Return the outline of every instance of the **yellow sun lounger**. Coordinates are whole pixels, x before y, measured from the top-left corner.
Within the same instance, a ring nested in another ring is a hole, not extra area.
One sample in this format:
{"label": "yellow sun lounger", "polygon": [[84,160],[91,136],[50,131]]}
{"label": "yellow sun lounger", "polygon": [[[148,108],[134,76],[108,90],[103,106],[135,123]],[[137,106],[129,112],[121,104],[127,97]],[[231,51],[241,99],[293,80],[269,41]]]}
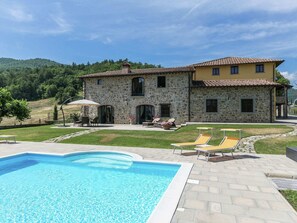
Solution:
{"label": "yellow sun lounger", "polygon": [[184,147],[191,146],[206,145],[208,143],[212,136],[207,134],[199,134],[199,135],[195,141],[193,142],[176,143],[171,144],[172,147],[173,145],[173,153],[174,153],[176,149],[180,149],[181,150],[180,154],[182,154],[182,151]]}
{"label": "yellow sun lounger", "polygon": [[216,146],[200,147],[199,149],[199,145],[197,148],[194,149],[198,152],[197,160],[198,159],[201,152],[205,154],[207,162],[209,160],[210,154],[221,153],[223,154],[225,152],[230,152],[231,154],[234,159],[233,152],[239,144],[240,140],[239,138],[225,136],[221,142],[220,145]]}

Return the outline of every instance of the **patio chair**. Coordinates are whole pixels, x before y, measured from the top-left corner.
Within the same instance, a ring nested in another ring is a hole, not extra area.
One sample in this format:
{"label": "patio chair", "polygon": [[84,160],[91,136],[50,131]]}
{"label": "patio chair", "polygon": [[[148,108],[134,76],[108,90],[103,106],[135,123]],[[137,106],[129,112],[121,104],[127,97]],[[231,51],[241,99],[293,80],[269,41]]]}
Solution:
{"label": "patio chair", "polygon": [[93,118],[90,122],[91,126],[98,126],[99,124],[98,120],[99,121],[98,115],[97,117]]}
{"label": "patio chair", "polygon": [[88,127],[90,125],[90,121],[89,117],[82,117],[81,120],[81,125],[84,126],[86,124]]}
{"label": "patio chair", "polygon": [[195,141],[193,142],[174,143],[170,145],[173,147],[173,152],[174,154],[176,149],[180,149],[180,154],[182,154],[182,152],[184,148],[184,147],[193,146],[203,145],[207,145],[207,144],[212,137],[211,135],[205,134],[199,134],[199,135]]}
{"label": "patio chair", "polygon": [[233,158],[234,158],[233,153],[240,141],[240,139],[238,138],[233,137],[225,136],[221,142],[218,146],[214,146],[198,147],[194,149],[197,151],[197,160],[199,157],[200,153],[204,153],[205,155],[206,160],[208,161],[211,154],[220,153],[222,153],[222,156],[224,156],[224,153],[230,152],[231,153]]}

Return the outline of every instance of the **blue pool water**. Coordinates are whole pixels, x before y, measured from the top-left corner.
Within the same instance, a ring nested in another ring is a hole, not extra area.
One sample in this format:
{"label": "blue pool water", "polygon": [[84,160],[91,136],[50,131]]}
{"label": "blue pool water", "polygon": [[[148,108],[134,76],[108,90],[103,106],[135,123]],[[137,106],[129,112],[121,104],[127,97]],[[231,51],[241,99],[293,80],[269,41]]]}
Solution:
{"label": "blue pool water", "polygon": [[0,223],[23,222],[52,222],[56,223],[61,222],[65,223],[72,222],[129,223],[137,223],[146,222],[165,191],[180,167],[179,165],[138,162],[133,162],[129,155],[103,152],[72,155],[66,157],[26,154],[8,158],[0,159]]}

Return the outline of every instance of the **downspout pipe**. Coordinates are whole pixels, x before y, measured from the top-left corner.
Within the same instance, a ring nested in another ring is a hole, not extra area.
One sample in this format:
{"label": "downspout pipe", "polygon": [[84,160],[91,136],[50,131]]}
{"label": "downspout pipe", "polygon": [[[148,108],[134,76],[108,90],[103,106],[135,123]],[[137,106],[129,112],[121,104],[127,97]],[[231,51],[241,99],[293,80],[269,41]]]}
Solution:
{"label": "downspout pipe", "polygon": [[274,122],[273,121],[273,112],[276,112],[274,111],[273,110],[273,106],[274,108],[273,103],[273,95],[272,94],[274,90],[274,86],[272,89],[271,87],[270,94],[270,123]]}
{"label": "downspout pipe", "polygon": [[192,121],[191,120],[191,87],[192,77],[193,73],[189,73],[188,76],[188,122]]}

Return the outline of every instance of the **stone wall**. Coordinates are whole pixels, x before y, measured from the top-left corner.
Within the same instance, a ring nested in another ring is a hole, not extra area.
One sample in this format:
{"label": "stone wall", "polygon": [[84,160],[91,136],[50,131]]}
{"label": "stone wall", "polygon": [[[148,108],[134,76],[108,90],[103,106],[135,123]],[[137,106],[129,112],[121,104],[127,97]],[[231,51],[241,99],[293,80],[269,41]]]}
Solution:
{"label": "stone wall", "polygon": [[[129,115],[136,115],[136,107],[139,105],[153,105],[155,109],[155,115],[160,117],[160,104],[170,104],[171,117],[176,119],[176,123],[185,123],[188,119],[189,114],[188,109],[189,92],[188,73],[181,73],[179,74],[146,75],[134,76],[127,76],[115,77],[117,76],[94,78],[84,78],[85,84],[84,92],[85,98],[100,103],[100,105],[110,105],[114,107],[114,122],[117,124],[129,123]],[[144,96],[132,96],[132,79],[136,77],[143,77],[145,80]],[[157,88],[157,76],[166,76],[166,88]],[[94,117],[98,115],[97,108],[90,107],[89,112],[90,116]],[[99,79],[103,80],[101,85],[97,85],[97,80]]]}
{"label": "stone wall", "polygon": [[[191,88],[191,121],[193,122],[197,121],[198,122],[270,122],[270,87],[220,87],[222,88],[216,87],[218,88]],[[241,113],[241,99],[250,99],[248,98],[254,99],[254,113]],[[211,113],[206,111],[206,99],[218,99],[218,112]]]}

